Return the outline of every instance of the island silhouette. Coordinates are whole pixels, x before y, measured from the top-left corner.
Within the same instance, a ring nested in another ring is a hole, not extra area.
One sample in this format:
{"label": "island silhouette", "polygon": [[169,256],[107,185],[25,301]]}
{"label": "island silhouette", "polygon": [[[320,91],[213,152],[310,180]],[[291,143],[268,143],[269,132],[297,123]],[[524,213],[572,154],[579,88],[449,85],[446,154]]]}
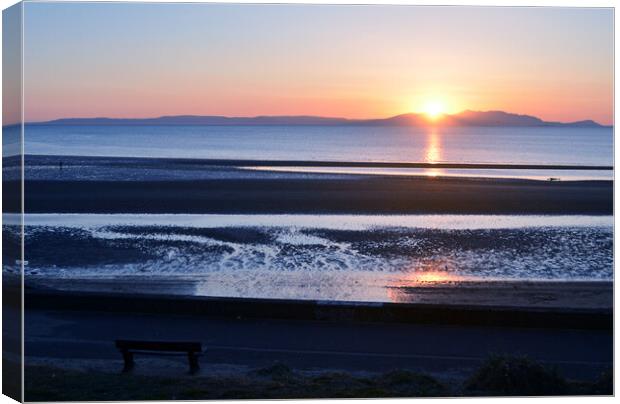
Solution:
{"label": "island silhouette", "polygon": [[420,113],[412,113],[402,114],[386,118],[372,119],[353,119],[334,117],[326,117],[305,115],[295,116],[272,116],[232,117],[212,115],[185,115],[165,116],[150,118],[108,118],[104,117],[88,118],[65,118],[42,122],[31,122],[27,125],[176,125],[209,125],[232,126],[294,126],[298,125],[317,126],[428,126],[434,124],[443,126],[514,127],[605,127],[592,120],[585,120],[570,122],[545,121],[535,116],[516,114],[503,111],[478,111],[466,110],[455,114],[444,114],[436,120],[430,120],[426,114]]}

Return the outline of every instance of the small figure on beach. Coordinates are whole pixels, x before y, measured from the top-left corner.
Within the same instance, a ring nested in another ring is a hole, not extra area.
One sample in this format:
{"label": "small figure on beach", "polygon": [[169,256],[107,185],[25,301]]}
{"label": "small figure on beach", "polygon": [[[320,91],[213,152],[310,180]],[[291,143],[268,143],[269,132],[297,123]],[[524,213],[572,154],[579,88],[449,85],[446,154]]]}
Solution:
{"label": "small figure on beach", "polygon": [[63,163],[61,160],[59,163],[59,168],[62,172],[63,168]]}

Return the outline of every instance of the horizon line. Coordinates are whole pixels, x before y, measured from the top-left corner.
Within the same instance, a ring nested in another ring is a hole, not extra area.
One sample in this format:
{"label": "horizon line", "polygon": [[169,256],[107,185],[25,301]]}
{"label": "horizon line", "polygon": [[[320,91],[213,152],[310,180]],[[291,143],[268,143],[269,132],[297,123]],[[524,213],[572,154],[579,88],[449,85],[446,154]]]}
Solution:
{"label": "horizon line", "polygon": [[167,118],[179,118],[181,117],[204,118],[208,117],[230,119],[246,119],[269,118],[313,118],[329,120],[337,120],[354,122],[377,121],[406,116],[426,117],[429,122],[436,122],[439,124],[443,117],[454,117],[467,112],[480,113],[500,113],[522,117],[527,117],[537,119],[545,123],[566,124],[571,124],[583,122],[591,122],[604,127],[613,127],[614,123],[608,124],[603,124],[591,119],[582,119],[567,121],[548,121],[535,115],[517,113],[500,110],[477,110],[465,109],[458,112],[452,113],[443,113],[437,118],[433,119],[429,118],[424,112],[408,112],[382,117],[360,118],[354,118],[338,116],[329,116],[306,114],[297,114],[275,115],[266,114],[256,115],[247,115],[243,116],[233,115],[201,114],[179,114],[173,115],[167,114],[155,116],[139,117],[119,117],[103,116],[81,117],[63,117],[37,121],[27,121],[8,124],[2,126],[12,126],[22,124],[42,124],[65,120],[152,120]]}

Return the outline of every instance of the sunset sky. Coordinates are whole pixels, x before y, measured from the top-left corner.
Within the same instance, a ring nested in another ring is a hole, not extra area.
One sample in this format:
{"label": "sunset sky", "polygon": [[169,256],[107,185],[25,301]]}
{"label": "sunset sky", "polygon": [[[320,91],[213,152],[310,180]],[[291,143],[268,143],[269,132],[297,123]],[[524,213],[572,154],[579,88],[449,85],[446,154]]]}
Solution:
{"label": "sunset sky", "polygon": [[607,9],[368,6],[150,4],[113,4],[25,3],[25,120],[39,121],[65,117],[146,117],[187,114],[242,116],[269,115],[311,115],[373,118],[437,108],[449,114],[463,109],[500,110],[535,115],[547,120],[569,121],[593,119],[603,124],[613,124],[613,10]]}

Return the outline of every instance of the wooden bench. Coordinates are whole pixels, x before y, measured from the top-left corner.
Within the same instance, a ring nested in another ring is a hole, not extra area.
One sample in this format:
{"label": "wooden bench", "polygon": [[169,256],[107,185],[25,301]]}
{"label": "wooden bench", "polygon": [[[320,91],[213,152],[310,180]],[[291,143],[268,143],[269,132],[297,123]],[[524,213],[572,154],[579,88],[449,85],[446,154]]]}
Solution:
{"label": "wooden bench", "polygon": [[190,374],[195,374],[199,369],[198,358],[203,352],[201,342],[182,342],[160,341],[124,340],[116,340],[115,343],[122,355],[124,360],[124,365],[123,372],[130,372],[134,367],[134,354],[159,355],[177,355],[181,353],[186,353],[188,358],[190,370]]}

